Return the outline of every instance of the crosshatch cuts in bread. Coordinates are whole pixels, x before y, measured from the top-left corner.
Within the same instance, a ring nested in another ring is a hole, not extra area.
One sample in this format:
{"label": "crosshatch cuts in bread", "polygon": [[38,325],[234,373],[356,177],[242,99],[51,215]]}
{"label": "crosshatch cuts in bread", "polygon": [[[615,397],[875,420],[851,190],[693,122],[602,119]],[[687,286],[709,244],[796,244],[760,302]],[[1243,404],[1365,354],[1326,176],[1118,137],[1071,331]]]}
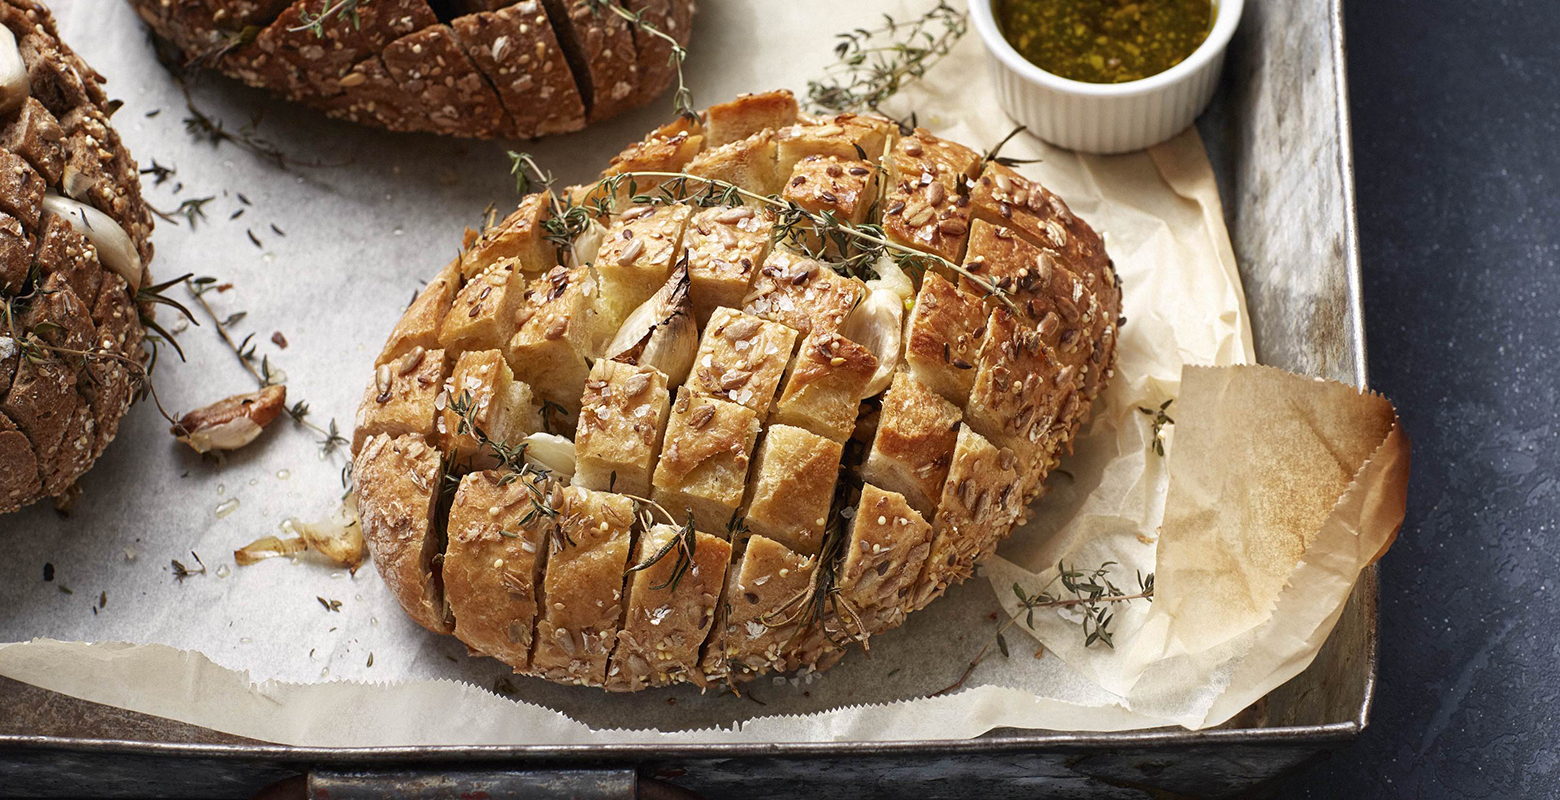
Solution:
{"label": "crosshatch cuts in bread", "polygon": [[[214,68],[229,76],[348,121],[398,131],[427,132],[464,137],[525,139],[578,130],[588,124],[646,104],[664,92],[676,77],[671,44],[609,11],[602,0],[129,0],[153,33],[176,48],[189,63]],[[691,33],[695,0],[610,0],[685,46]]]}
{"label": "crosshatch cuts in bread", "polygon": [[138,292],[148,287],[152,220],[140,193],[139,170],[108,120],[116,106],[102,92],[103,79],[60,40],[49,10],[31,0],[0,0],[0,513],[12,511],[43,498],[63,496],[111,442],[128,407],[146,384],[143,318],[150,319],[151,304],[138,302]]}
{"label": "crosshatch cuts in bread", "polygon": [[526,674],[624,692],[688,681],[701,687],[745,681],[769,671],[821,670],[961,582],[1024,520],[1113,370],[1121,291],[1099,236],[1045,188],[964,146],[872,116],[809,117],[787,91],[745,96],[656,131],[615,159],[596,184],[526,197],[512,217],[468,241],[468,250],[430,282],[393,329],[357,416],[355,471],[366,537],[386,580],[412,618]]}

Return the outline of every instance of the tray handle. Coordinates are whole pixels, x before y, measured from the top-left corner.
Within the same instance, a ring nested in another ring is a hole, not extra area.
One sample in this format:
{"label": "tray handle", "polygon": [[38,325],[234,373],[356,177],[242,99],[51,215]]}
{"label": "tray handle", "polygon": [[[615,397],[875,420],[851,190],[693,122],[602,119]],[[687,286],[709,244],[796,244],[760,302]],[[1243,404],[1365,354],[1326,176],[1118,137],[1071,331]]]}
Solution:
{"label": "tray handle", "polygon": [[634,769],[465,769],[313,770],[307,776],[307,797],[311,800],[437,800],[448,798],[469,798],[543,800],[698,800],[697,794],[664,782],[640,777]]}

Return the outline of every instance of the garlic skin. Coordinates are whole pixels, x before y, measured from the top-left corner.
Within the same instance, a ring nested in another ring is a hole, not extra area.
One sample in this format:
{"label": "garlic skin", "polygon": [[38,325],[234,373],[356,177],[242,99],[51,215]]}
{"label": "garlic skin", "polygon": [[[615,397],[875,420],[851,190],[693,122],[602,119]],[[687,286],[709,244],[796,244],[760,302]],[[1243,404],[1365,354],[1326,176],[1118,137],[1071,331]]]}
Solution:
{"label": "garlic skin", "polygon": [[10,29],[0,26],[0,114],[6,114],[19,108],[30,94],[30,84],[25,64],[22,58],[16,38]]}
{"label": "garlic skin", "polygon": [[184,436],[178,436],[177,440],[188,445],[198,453],[204,454],[214,450],[234,451],[255,440],[264,428],[247,417],[238,417],[233,419],[198,429]]}
{"label": "garlic skin", "polygon": [[99,262],[124,278],[132,294],[141,287],[142,263],[134,242],[117,222],[92,206],[50,192],[43,195],[42,206],[45,211],[65,219],[75,230],[84,235],[97,251]]}
{"label": "garlic skin", "polygon": [[546,433],[534,433],[527,436],[523,441],[526,447],[525,457],[528,462],[551,471],[556,477],[565,482],[572,480],[575,470],[575,451],[573,441],[562,436]]}
{"label": "garlic skin", "polygon": [[586,227],[573,241],[564,256],[564,265],[572,269],[581,265],[594,262],[607,232],[606,228],[594,219],[589,219]]}
{"label": "garlic skin", "polygon": [[236,450],[255,440],[264,428],[280,414],[285,407],[285,386],[271,385],[256,392],[232,396],[186,414],[173,425],[170,432],[181,442],[202,454],[215,450]]}
{"label": "garlic skin", "polygon": [[905,301],[896,289],[871,288],[864,299],[851,312],[841,327],[840,334],[868,349],[878,359],[878,366],[864,392],[863,399],[872,397],[885,391],[891,383],[893,373],[902,359]]}
{"label": "garlic skin", "polygon": [[690,281],[685,255],[665,285],[631,313],[604,351],[604,357],[630,364],[654,367],[668,376],[668,386],[676,387],[686,381],[697,356],[699,335],[689,294]]}

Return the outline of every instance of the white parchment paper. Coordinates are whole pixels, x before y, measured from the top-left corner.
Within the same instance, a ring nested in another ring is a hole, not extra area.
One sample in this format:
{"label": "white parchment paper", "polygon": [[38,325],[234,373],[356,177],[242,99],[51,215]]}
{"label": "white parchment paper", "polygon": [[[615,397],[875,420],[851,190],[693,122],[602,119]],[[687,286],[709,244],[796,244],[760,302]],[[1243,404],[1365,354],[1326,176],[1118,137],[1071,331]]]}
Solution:
{"label": "white parchment paper", "polygon": [[[620,696],[507,675],[496,660],[467,657],[459,641],[426,633],[404,618],[372,568],[350,575],[306,558],[236,568],[230,552],[294,517],[321,518],[338,505],[343,455],[321,458],[312,434],[281,420],[254,445],[217,465],[173,443],[154,408],[137,405],[108,453],[83,481],[84,495],[69,520],[42,506],[0,519],[0,643],[0,675],[90,699],[269,741],[315,745],[682,741],[826,741],[972,737],[998,726],[1087,730],[1217,724],[1307,664],[1336,618],[1359,567],[1346,559],[1319,571],[1302,626],[1254,627],[1194,671],[1158,675],[1137,643],[1161,645],[1174,626],[1146,601],[1120,606],[1115,649],[1084,648],[1076,621],[1051,610],[1037,617],[1039,644],[1012,628],[1012,656],[986,658],[958,694],[918,700],[954,682],[1012,609],[1014,581],[1039,589],[1058,560],[1091,567],[1112,559],[1123,587],[1155,566],[1175,450],[1171,428],[1166,459],[1151,452],[1152,418],[1137,411],[1179,395],[1183,364],[1245,365],[1253,353],[1246,310],[1210,167],[1194,130],[1147,153],[1107,158],[1074,156],[1021,135],[1003,153],[1043,160],[1026,168],[1104,233],[1127,290],[1119,372],[1036,518],[1011,538],[984,573],[939,601],[821,676],[761,680],[741,697],[683,688]],[[503,209],[515,202],[504,145],[387,134],[336,123],[211,78],[192,89],[196,104],[233,130],[245,126],[296,159],[348,165],[328,168],[280,167],[228,143],[214,147],[186,135],[181,90],[157,62],[129,6],[113,0],[74,0],[56,5],[64,34],[127,103],[115,120],[137,159],[178,169],[147,196],[165,211],[190,198],[211,197],[198,224],[159,224],[153,273],[160,278],[193,272],[233,283],[211,298],[219,315],[247,312],[234,327],[286,374],[290,401],[308,400],[316,422],[349,420],[383,338],[414,290],[455,252],[461,232],[491,202]],[[920,13],[922,2],[712,0],[703,4],[687,70],[700,104],[780,85],[800,92],[830,62],[834,32],[875,23],[882,12]],[[973,31],[927,79],[894,102],[935,132],[977,147],[990,146],[1011,129],[987,82],[982,47]],[[165,351],[155,380],[164,406],[177,413],[254,385],[207,325],[181,333],[186,364]],[[669,116],[669,101],[583,133],[526,146],[566,183],[591,177],[617,149]],[[196,568],[195,553],[207,571],[179,581],[169,561]]]}

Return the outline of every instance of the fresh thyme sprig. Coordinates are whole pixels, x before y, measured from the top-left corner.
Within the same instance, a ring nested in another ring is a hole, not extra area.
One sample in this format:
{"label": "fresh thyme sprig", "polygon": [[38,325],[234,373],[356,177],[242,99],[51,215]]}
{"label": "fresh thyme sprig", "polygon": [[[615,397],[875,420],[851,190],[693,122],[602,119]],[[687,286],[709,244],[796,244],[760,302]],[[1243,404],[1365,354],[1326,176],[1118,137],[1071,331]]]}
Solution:
{"label": "fresh thyme sprig", "polygon": [[361,28],[360,8],[370,0],[337,0],[333,3],[328,0],[322,0],[320,13],[315,14],[310,12],[305,8],[300,8],[300,19],[302,24],[288,28],[289,32],[311,31],[318,39],[325,36],[324,23],[332,17],[347,20],[356,31]]}
{"label": "fresh thyme sprig", "polygon": [[818,111],[837,113],[848,111],[879,111],[879,106],[907,84],[923,77],[928,69],[944,57],[968,30],[967,14],[940,0],[936,6],[918,18],[901,21],[885,13],[883,26],[871,29],[859,28],[839,35],[834,51],[838,60],[827,68],[823,79],[808,82],[808,104]]}
{"label": "fresh thyme sprig", "polygon": [[[817,248],[808,247],[803,239],[806,230],[810,229],[823,239],[851,243],[860,259],[888,255],[905,268],[925,270],[929,266],[937,266],[962,276],[1016,313],[1019,309],[1011,296],[1012,292],[986,277],[980,276],[945,258],[890,241],[879,226],[848,223],[829,213],[812,213],[794,202],[771,195],[762,195],[724,181],[678,172],[634,171],[608,176],[587,187],[587,197],[599,190],[608,198],[615,197],[626,182],[631,202],[638,204],[687,202],[703,205],[730,205],[740,198],[764,205],[776,211],[775,237],[807,249],[811,255]],[[640,193],[637,181],[643,178],[655,181],[652,193]]]}
{"label": "fresh thyme sprig", "polygon": [[198,142],[208,143],[215,148],[227,143],[274,163],[280,168],[285,169],[289,166],[298,166],[316,168],[339,167],[350,163],[350,159],[339,162],[310,161],[295,159],[255,133],[259,120],[258,116],[235,130],[229,130],[222,121],[199,109],[180,78],[189,114],[184,120],[186,132]]}
{"label": "fresh thyme sprig", "polygon": [[683,66],[688,54],[686,48],[672,36],[644,19],[644,13],[648,6],[637,11],[630,11],[615,0],[582,0],[591,13],[598,16],[604,11],[614,14],[636,28],[667,43],[671,49],[668,63],[676,68],[677,86],[673,98],[674,110],[679,116],[696,121],[700,118],[693,106],[693,96],[685,81]]}
{"label": "fresh thyme sprig", "polygon": [[[186,275],[182,280],[193,298],[211,321],[218,335],[261,388],[284,382],[269,360],[269,356],[257,356],[253,332],[239,341],[235,341],[229,328],[246,317],[248,312],[235,312],[225,318],[219,318],[205,298],[205,294],[219,286],[216,278],[209,276],[190,277]],[[326,456],[349,443],[342,434],[336,421],[333,417],[325,428],[307,419],[311,409],[306,401],[300,400],[285,410],[294,422],[320,435],[319,445]]]}
{"label": "fresh thyme sprig", "polygon": [[[492,439],[475,419],[476,408],[469,391],[449,401],[449,408],[458,417],[457,435],[471,436],[478,443],[478,452],[487,451],[496,460],[504,473],[499,484],[507,484],[516,480],[525,479],[522,483],[528,494],[531,507],[519,521],[520,526],[529,526],[539,518],[556,519],[560,512],[551,505],[548,495],[553,477],[552,471],[529,462],[525,457],[528,446],[525,442],[515,445]],[[458,483],[460,475],[450,470],[445,476],[447,483]]]}
{"label": "fresh thyme sprig", "polygon": [[[989,652],[992,644],[996,644],[1004,656],[1010,654],[1003,634],[1022,619],[1027,627],[1034,631],[1034,613],[1037,609],[1056,608],[1081,608],[1083,615],[1082,623],[1085,648],[1100,642],[1113,649],[1114,604],[1130,602],[1141,599],[1151,602],[1154,595],[1154,573],[1137,573],[1138,592],[1128,594],[1118,587],[1108,577],[1110,570],[1118,562],[1106,561],[1093,570],[1078,570],[1058,561],[1058,574],[1039,590],[1033,593],[1026,592],[1016,581],[1012,589],[1022,609],[1010,616],[970,663],[956,682],[937,692],[933,696],[950,693],[961,687]],[[1058,582],[1062,591],[1053,594],[1052,589]]]}
{"label": "fresh thyme sprig", "polygon": [[1153,417],[1152,424],[1152,438],[1151,447],[1156,454],[1161,457],[1165,457],[1164,438],[1164,426],[1173,425],[1175,421],[1167,413],[1168,407],[1174,402],[1174,398],[1165,400],[1156,410],[1144,407],[1138,407],[1139,412]]}
{"label": "fresh thyme sprig", "polygon": [[162,211],[152,206],[148,207],[158,216],[165,221],[178,225],[175,216],[183,216],[190,228],[194,230],[198,221],[203,221],[207,219],[204,208],[206,204],[214,200],[215,196],[184,199],[177,208],[171,212]]}
{"label": "fresh thyme sprig", "polygon": [[664,589],[675,591],[681,580],[693,565],[697,540],[692,512],[687,513],[686,521],[672,538],[658,551],[643,561],[628,568],[627,573],[633,573],[650,568],[670,554],[675,553],[675,559],[671,574],[660,584],[649,588],[656,591]]}

